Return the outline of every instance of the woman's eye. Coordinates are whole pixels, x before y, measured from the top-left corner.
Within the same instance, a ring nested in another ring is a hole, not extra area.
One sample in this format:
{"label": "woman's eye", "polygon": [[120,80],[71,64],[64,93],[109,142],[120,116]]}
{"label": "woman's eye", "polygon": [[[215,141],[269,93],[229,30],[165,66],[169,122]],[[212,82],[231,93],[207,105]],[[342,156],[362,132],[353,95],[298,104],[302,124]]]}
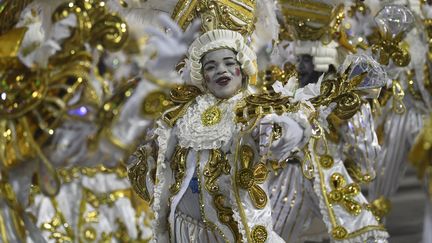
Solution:
{"label": "woman's eye", "polygon": [[231,62],[226,63],[227,66],[233,66],[237,63]]}
{"label": "woman's eye", "polygon": [[214,66],[207,66],[203,69],[206,71],[210,71],[214,69]]}

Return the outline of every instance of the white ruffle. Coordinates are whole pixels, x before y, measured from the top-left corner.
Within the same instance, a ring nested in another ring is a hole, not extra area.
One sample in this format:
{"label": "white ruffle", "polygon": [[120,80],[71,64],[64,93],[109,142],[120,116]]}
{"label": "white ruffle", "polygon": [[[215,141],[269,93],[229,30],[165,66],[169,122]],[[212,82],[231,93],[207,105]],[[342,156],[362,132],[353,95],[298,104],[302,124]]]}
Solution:
{"label": "white ruffle", "polygon": [[71,29],[75,27],[77,22],[77,18],[73,13],[67,17],[55,23],[51,32],[44,32],[42,28],[42,22],[37,22],[27,25],[28,30],[25,35],[18,54],[18,57],[23,64],[30,68],[36,65],[45,68],[48,64],[49,58],[61,49],[61,45],[64,40],[70,36],[72,32]]}
{"label": "white ruffle", "polygon": [[162,216],[167,213],[168,210],[165,205],[162,209],[161,200],[162,194],[165,190],[164,189],[167,185],[166,179],[164,175],[167,168],[165,161],[165,156],[167,148],[168,140],[170,135],[171,129],[165,126],[160,122],[158,122],[158,127],[155,131],[155,134],[158,135],[157,141],[159,149],[158,153],[156,174],[156,178],[158,178],[158,181],[154,189],[154,200],[152,204],[152,209],[154,213],[155,218],[152,223],[152,227],[154,235],[152,242],[164,242],[163,238],[166,239],[168,231],[162,227],[162,221],[166,219]]}
{"label": "white ruffle", "polygon": [[387,238],[389,237],[388,233],[384,231],[375,230],[371,230],[371,231],[366,232],[356,237],[351,238],[339,241],[335,241],[335,242],[342,243],[357,243],[368,242],[368,240],[376,240],[374,241],[370,241],[373,242],[383,243],[387,242]]}
{"label": "white ruffle", "polygon": [[231,206],[233,213],[233,218],[237,223],[238,228],[239,232],[242,236],[242,240],[243,242],[247,242],[247,236],[246,231],[242,222],[243,222],[241,218],[238,206],[236,200],[236,198],[234,190],[231,190],[230,193],[230,198]]}
{"label": "white ruffle", "polygon": [[302,88],[297,89],[295,93],[295,98],[294,96],[293,102],[304,101],[306,101],[312,98],[316,97],[320,95],[320,90],[321,84],[323,80],[324,76],[324,75],[325,74],[321,75],[317,83],[311,83]]}
{"label": "white ruffle", "polygon": [[272,86],[272,87],[276,93],[279,93],[283,95],[281,96],[292,97],[293,97],[295,93],[298,88],[298,80],[296,77],[292,77],[286,82],[288,83],[284,86],[280,81],[276,81]]}
{"label": "white ruffle", "polygon": [[238,126],[234,122],[234,116],[233,109],[237,100],[236,96],[227,101],[222,103],[218,106],[221,111],[222,117],[220,122],[211,126],[206,126],[202,124],[201,117],[205,110],[213,106],[217,103],[217,99],[212,94],[205,94],[207,95],[200,96],[196,98],[196,103],[188,109],[185,115],[178,121],[175,132],[176,135],[179,140],[179,145],[186,148],[189,147],[198,150],[219,148],[229,143],[234,134],[239,130]]}
{"label": "white ruffle", "polygon": [[309,121],[307,111],[308,113],[307,108],[303,108],[298,111],[300,112],[292,113],[286,113],[285,115],[296,121],[304,130],[303,131],[303,137],[299,144],[297,146],[298,148],[302,148],[304,146],[308,143],[310,138],[312,135],[312,128]]}
{"label": "white ruffle", "polygon": [[185,243],[200,242],[204,243],[217,242],[224,242],[221,236],[213,231],[207,227],[202,222],[195,219],[181,212],[176,211],[175,216],[175,223],[176,225],[173,240],[178,243]]}

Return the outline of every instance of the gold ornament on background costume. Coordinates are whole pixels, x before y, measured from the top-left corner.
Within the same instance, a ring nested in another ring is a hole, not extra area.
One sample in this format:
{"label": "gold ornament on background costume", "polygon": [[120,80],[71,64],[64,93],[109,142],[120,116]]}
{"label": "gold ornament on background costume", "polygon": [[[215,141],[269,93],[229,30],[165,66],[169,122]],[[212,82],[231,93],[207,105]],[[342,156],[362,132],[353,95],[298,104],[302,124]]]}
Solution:
{"label": "gold ornament on background costume", "polygon": [[432,113],[429,117],[420,133],[418,134],[414,145],[411,149],[411,151],[409,155],[409,159],[412,164],[417,168],[418,177],[421,179],[425,178],[425,175],[431,176],[432,168]]}
{"label": "gold ornament on background costume", "polygon": [[6,33],[12,29],[18,22],[20,18],[21,14],[21,12],[34,0],[16,0],[12,1],[2,1],[0,4],[0,35],[2,35]]}
{"label": "gold ornament on background costume", "polygon": [[336,40],[339,44],[348,50],[355,53],[356,51],[354,47],[349,43],[348,38],[343,28],[342,23],[344,16],[344,5],[340,4],[336,6],[320,1],[314,1],[308,0],[304,1],[290,0],[281,0],[282,13],[289,31],[290,30],[294,33],[293,38],[302,41],[320,41],[325,45],[329,44],[332,40]]}
{"label": "gold ornament on background costume", "polygon": [[[327,176],[325,176],[324,172],[335,168],[333,164],[326,168],[322,163],[315,163],[316,167],[311,169],[317,171],[321,186],[330,222],[332,226],[331,231],[332,237],[337,240],[343,240],[352,238],[369,231],[377,230],[380,231],[386,231],[382,225],[370,225],[352,232],[348,231],[337,218],[335,212],[336,206],[340,206],[348,213],[354,216],[359,215],[363,209],[369,210],[373,212],[369,204],[365,205],[360,204],[356,198],[361,193],[359,184],[354,182],[347,185],[347,177],[338,172],[333,172]],[[321,147],[326,144],[325,138],[326,136],[323,131],[323,129],[316,121],[312,121],[315,127],[314,130],[313,135],[310,142],[314,148],[313,148],[312,153],[315,157],[321,155],[319,154],[326,150]],[[331,155],[327,155],[331,158]]]}
{"label": "gold ornament on background costume", "polygon": [[[71,115],[70,111],[81,108],[98,107],[101,101],[88,83],[92,64],[91,54],[86,51],[84,43],[88,42],[95,47],[111,50],[118,50],[124,43],[128,35],[126,23],[118,16],[107,11],[103,1],[74,1],[60,5],[54,12],[52,18],[54,24],[73,14],[77,17],[77,25],[72,32],[72,35],[63,42],[61,51],[52,56],[49,60],[48,68],[44,69],[37,67],[30,69],[21,64],[17,65],[12,69],[3,68],[1,72],[2,80],[1,86],[0,115],[0,138],[2,142],[0,148],[0,158],[5,168],[13,168],[22,161],[36,158],[41,161],[42,168],[38,180],[47,180],[52,183],[44,183],[40,181],[41,191],[49,195],[54,195],[58,192],[59,182],[55,171],[50,162],[44,154],[41,148],[55,132],[56,128],[66,119],[88,119],[88,117]],[[0,38],[1,42],[9,45],[14,42],[16,46],[9,49],[11,53],[5,53],[3,48],[0,59],[2,63],[17,58],[17,50],[24,35],[22,29],[13,29]],[[72,105],[68,103],[79,90],[83,93],[80,100]]]}
{"label": "gold ornament on background costume", "polygon": [[409,9],[401,5],[387,5],[375,16],[375,21],[378,27],[381,40],[372,46],[372,53],[378,56],[379,62],[384,65],[388,65],[391,59],[395,65],[403,67],[408,65],[411,59],[407,45],[404,46],[402,42],[408,32],[413,28],[415,19],[414,16]]}
{"label": "gold ornament on background costume", "polygon": [[184,31],[193,20],[199,18],[202,22],[201,24],[203,32],[205,32],[216,29],[226,29],[238,32],[247,37],[251,35],[255,27],[255,22],[256,0],[245,0],[241,1],[227,0],[220,1],[212,0],[179,0],[173,12],[172,17]]}
{"label": "gold ornament on background costume", "polygon": [[[101,192],[82,186],[79,193],[79,208],[77,214],[77,228],[73,228],[71,223],[66,220],[65,213],[56,197],[52,197],[49,199],[52,207],[54,208],[54,214],[51,219],[41,223],[41,230],[49,233],[49,238],[53,239],[57,242],[90,242],[98,239],[102,242],[110,242],[114,240],[121,242],[149,242],[150,239],[144,239],[143,233],[140,229],[140,224],[144,223],[149,228],[152,215],[147,203],[138,197],[135,193],[132,188],[119,189],[106,192]],[[112,208],[117,201],[124,198],[128,199],[136,211],[135,226],[138,232],[137,240],[131,238],[128,234],[128,230],[121,218],[116,218],[112,225],[118,226],[111,232],[98,232],[95,226],[100,223],[101,215],[100,207],[105,207]],[[97,175],[103,174],[106,175],[115,175],[117,179],[125,179],[127,176],[126,168],[121,165],[114,168],[108,168],[103,166],[99,166],[90,168],[86,167],[73,167],[69,169],[60,169],[58,172],[62,182],[62,186],[79,181],[83,177],[93,178]],[[41,193],[37,186],[33,186],[31,191],[30,200],[32,204],[35,198]],[[145,213],[144,222],[138,220],[143,213]],[[71,208],[66,209],[71,211]]]}
{"label": "gold ornament on background costume", "polygon": [[391,201],[383,196],[382,196],[377,199],[376,199],[369,204],[364,206],[366,209],[371,211],[378,221],[380,221],[386,216],[390,213],[392,206]]}

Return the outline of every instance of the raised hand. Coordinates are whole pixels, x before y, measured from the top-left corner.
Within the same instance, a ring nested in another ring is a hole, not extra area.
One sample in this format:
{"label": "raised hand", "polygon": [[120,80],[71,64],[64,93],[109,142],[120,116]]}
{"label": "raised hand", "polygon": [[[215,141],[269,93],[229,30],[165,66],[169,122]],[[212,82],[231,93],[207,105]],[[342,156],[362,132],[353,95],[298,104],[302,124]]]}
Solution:
{"label": "raised hand", "polygon": [[178,63],[184,58],[191,42],[197,37],[200,26],[200,21],[194,21],[184,33],[176,23],[167,15],[159,15],[159,22],[165,31],[155,27],[150,27],[145,30],[150,35],[149,45],[154,46],[157,55],[155,59],[149,63],[149,69],[157,69],[161,71],[173,70]]}

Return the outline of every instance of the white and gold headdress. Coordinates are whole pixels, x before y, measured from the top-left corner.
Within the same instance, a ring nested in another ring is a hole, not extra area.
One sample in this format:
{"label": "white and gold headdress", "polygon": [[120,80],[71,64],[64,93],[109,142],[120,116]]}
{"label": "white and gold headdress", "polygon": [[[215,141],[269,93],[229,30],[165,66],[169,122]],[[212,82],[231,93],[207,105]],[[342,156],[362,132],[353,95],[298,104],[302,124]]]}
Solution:
{"label": "white and gold headdress", "polygon": [[249,83],[255,84],[255,74],[257,73],[255,52],[246,43],[252,34],[254,29],[256,10],[256,2],[252,0],[235,0],[217,1],[213,0],[191,1],[187,1],[179,0],[172,14],[172,18],[178,23],[181,28],[186,29],[194,19],[201,19],[201,28],[204,34],[195,40],[190,47],[188,53],[191,83],[196,86],[201,88],[203,80],[201,59],[207,53],[211,51],[223,48],[227,48],[233,50],[237,55],[237,61],[239,62],[244,73],[250,77]]}

